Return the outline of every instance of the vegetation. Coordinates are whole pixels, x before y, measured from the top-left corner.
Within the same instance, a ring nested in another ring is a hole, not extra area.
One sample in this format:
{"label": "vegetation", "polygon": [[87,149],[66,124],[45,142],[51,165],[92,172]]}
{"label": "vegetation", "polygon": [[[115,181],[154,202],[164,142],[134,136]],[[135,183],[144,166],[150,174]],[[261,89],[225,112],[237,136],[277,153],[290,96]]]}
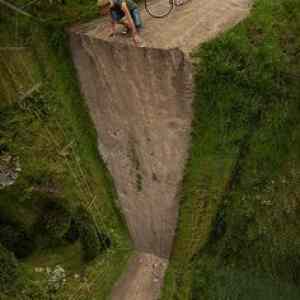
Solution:
{"label": "vegetation", "polygon": [[76,242],[79,238],[79,228],[73,217],[71,220],[70,226],[68,230],[64,236],[64,239],[69,242],[72,243]]}
{"label": "vegetation", "polygon": [[17,280],[18,274],[18,264],[16,259],[13,254],[6,249],[0,244],[0,293],[7,292],[13,289],[14,289],[16,280]]}
{"label": "vegetation", "polygon": [[[80,95],[78,85],[67,45],[68,39],[63,28],[75,20],[93,16],[97,13],[95,1],[71,1],[49,4],[44,1],[36,1],[33,5],[24,9],[34,15],[32,19],[1,6],[0,19],[0,108],[0,156],[4,154],[18,159],[21,170],[15,183],[0,190],[0,221],[9,226],[16,224],[35,242],[33,252],[29,251],[17,261],[22,274],[17,282],[18,288],[6,295],[0,292],[0,299],[49,299],[48,285],[50,278],[46,270],[61,265],[67,273],[67,281],[56,294],[55,299],[72,299],[75,294],[77,299],[106,299],[112,285],[125,265],[130,251],[126,228],[115,206],[115,193],[111,178],[99,156],[97,148],[96,133],[90,120],[83,99]],[[79,207],[84,207],[92,217],[93,225],[86,225],[85,229],[90,230],[89,241],[92,236],[103,251],[97,252],[97,258],[90,263],[83,261],[79,229],[76,225],[74,214]],[[9,227],[10,236],[17,236],[16,226]],[[98,236],[106,236],[106,245],[102,245]],[[16,5],[22,6],[25,1],[15,1]],[[45,243],[45,239],[51,242],[60,241],[53,243]],[[56,205],[58,198],[61,205]],[[94,227],[101,228],[99,232]]]}
{"label": "vegetation", "polygon": [[76,220],[78,228],[79,236],[81,243],[83,252],[83,256],[84,260],[88,261],[92,260],[98,256],[105,248],[106,244],[102,243],[101,238],[100,240],[101,234],[98,235],[98,230],[91,215],[81,206],[76,213]]}
{"label": "vegetation", "polygon": [[[227,299],[238,300],[238,299],[249,300],[257,299],[262,300],[266,299],[283,300],[295,300],[300,298],[300,289],[295,286],[282,281],[278,281],[266,276],[264,276],[250,272],[241,271],[226,269],[228,270],[218,270],[218,272],[212,273],[213,272],[206,273],[204,278],[203,273],[203,269],[199,269],[197,268],[194,276],[198,282],[198,284],[193,287],[193,291],[191,299],[200,299],[200,295],[205,299],[223,300]],[[199,280],[201,280],[201,287],[205,286],[205,289],[201,288],[199,289]]]}
{"label": "vegetation", "polygon": [[65,0],[55,0],[35,1],[28,6],[28,1],[22,0],[15,0],[15,5],[19,7],[25,7],[25,11],[29,13],[33,16],[33,19],[39,20],[45,24],[52,26],[54,25],[56,28],[60,28],[76,21],[83,21],[88,20],[98,15],[97,1],[91,0],[71,0],[73,1]]}
{"label": "vegetation", "polygon": [[7,224],[1,224],[0,233],[0,242],[5,248],[14,253],[14,255],[18,258],[24,258],[30,255],[32,252],[34,248],[34,241],[25,230],[20,227],[22,226]]}
{"label": "vegetation", "polygon": [[71,219],[71,215],[69,211],[61,204],[62,200],[53,199],[48,202],[43,210],[44,213],[41,217],[40,226],[41,224],[41,232],[48,235],[52,238],[58,239],[63,237],[68,231],[70,227]]}
{"label": "vegetation", "polygon": [[193,141],[183,186],[180,219],[172,261],[168,271],[162,299],[258,299],[298,299],[300,274],[300,226],[299,219],[300,139],[299,132],[300,104],[299,100],[300,90],[299,78],[300,74],[300,2],[295,0],[257,0],[250,17],[244,22],[215,40],[206,44],[194,54],[196,71],[194,108]]}
{"label": "vegetation", "polygon": [[[251,15],[247,20],[219,38],[206,44],[194,54],[196,71],[194,111],[193,140],[183,185],[180,218],[172,260],[166,278],[162,299],[194,300],[203,299],[299,299],[300,267],[300,226],[299,221],[300,139],[299,130],[300,106],[299,102],[300,88],[300,2],[296,0],[257,0]],[[67,274],[67,281],[55,295],[55,299],[105,299],[124,266],[130,250],[126,231],[114,205],[115,193],[111,180],[103,163],[99,158],[96,143],[96,135],[79,92],[67,46],[68,39],[63,28],[75,21],[87,19],[97,14],[95,1],[37,1],[24,9],[34,17],[29,18],[0,7],[0,47],[9,47],[0,52],[0,156],[4,153],[20,159],[21,173],[14,184],[0,191],[0,242],[0,299],[49,299],[49,275],[46,270],[62,264]],[[61,239],[61,243],[50,249],[46,247],[27,248],[27,237],[32,243],[37,237],[33,228],[44,217],[45,195],[53,199],[63,199],[62,207],[69,205],[68,211],[54,206],[47,212],[43,227],[50,236]],[[137,171],[137,189],[142,190],[142,179]],[[23,6],[26,1],[16,0],[15,5]]]}

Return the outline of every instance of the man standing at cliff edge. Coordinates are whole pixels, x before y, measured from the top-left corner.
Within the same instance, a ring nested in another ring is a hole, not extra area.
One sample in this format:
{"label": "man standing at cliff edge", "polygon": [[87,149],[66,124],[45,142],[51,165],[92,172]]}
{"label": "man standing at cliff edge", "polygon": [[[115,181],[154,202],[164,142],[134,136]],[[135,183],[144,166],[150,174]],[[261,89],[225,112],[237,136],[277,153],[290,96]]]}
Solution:
{"label": "man standing at cliff edge", "polygon": [[[116,25],[121,24],[125,27],[123,33],[127,34],[131,33],[133,38],[134,43],[137,47],[141,41],[139,36],[139,32],[143,26],[138,6],[133,0],[109,0],[109,8],[112,21],[112,27],[111,31],[110,36],[114,36],[116,32]],[[103,3],[103,0],[99,0],[97,4]],[[102,14],[104,13],[99,12]]]}

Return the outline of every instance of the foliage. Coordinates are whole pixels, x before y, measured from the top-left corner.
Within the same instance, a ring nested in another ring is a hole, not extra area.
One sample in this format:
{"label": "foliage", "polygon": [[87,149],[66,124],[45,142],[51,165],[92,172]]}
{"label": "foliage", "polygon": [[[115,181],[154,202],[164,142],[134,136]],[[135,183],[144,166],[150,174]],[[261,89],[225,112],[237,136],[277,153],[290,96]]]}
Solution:
{"label": "foliage", "polygon": [[[40,195],[55,195],[60,198],[71,200],[71,210],[79,205],[91,207],[92,218],[97,226],[101,223],[101,230],[114,241],[114,251],[99,257],[101,268],[95,265],[91,266],[91,273],[97,273],[90,279],[93,283],[100,273],[102,284],[90,290],[97,291],[99,300],[106,297],[114,281],[124,266],[130,246],[128,241],[126,229],[114,204],[115,193],[112,181],[98,153],[96,135],[83,98],[81,97],[67,44],[67,38],[63,27],[77,20],[94,16],[98,13],[95,1],[68,1],[64,4],[56,3],[49,4],[43,1],[37,1],[31,6],[26,7],[26,11],[35,15],[38,18],[31,19],[9,10],[6,18],[1,19],[0,38],[1,46],[22,47],[15,51],[0,52],[0,98],[5,100],[9,98],[4,107],[1,100],[0,119],[0,148],[19,158],[22,171],[15,184],[0,191],[0,210],[9,216],[9,220],[20,223],[25,227],[27,232],[32,233],[30,229],[43,217],[43,200]],[[34,253],[23,262],[29,270],[34,280],[39,276],[33,270],[42,263],[52,266],[63,262],[68,272],[80,269],[86,266],[80,259],[78,243],[62,243],[53,248],[38,247]],[[77,283],[70,279],[70,286],[63,289],[65,293],[63,299],[67,299],[77,291]],[[24,295],[31,292],[31,287],[23,289]],[[20,6],[25,2],[21,0],[13,4]],[[86,294],[88,289],[83,285],[82,290]],[[33,293],[41,292],[33,288]],[[61,231],[52,231],[61,235]],[[5,9],[1,10],[1,17]],[[89,300],[93,296],[89,293]]]}
{"label": "foliage", "polygon": [[64,237],[65,240],[71,243],[72,243],[76,242],[79,238],[79,229],[77,224],[73,217],[71,220],[71,221],[69,229],[65,234]]}
{"label": "foliage", "polygon": [[[34,2],[25,8],[25,10],[33,15],[35,20],[42,23],[61,27],[69,24],[73,22],[81,20],[82,21],[90,19],[97,16],[98,12],[97,1],[93,0],[84,0],[86,1],[76,0],[69,1],[61,0],[63,1],[58,0],[48,1],[39,0]],[[16,0],[15,3],[19,8],[25,4],[28,4],[28,2],[24,0]]]}
{"label": "foliage", "polygon": [[18,292],[15,296],[15,299],[18,300],[51,300],[51,298],[49,296],[47,289],[43,286],[42,286],[41,282],[37,281],[31,281],[27,280],[26,283],[26,288],[24,288],[21,296]]}
{"label": "foliage", "polygon": [[205,273],[205,269],[198,269],[194,276],[197,277],[197,285],[193,290],[191,298],[193,300],[205,299],[218,300],[224,300],[228,299],[233,300],[251,300],[255,299],[260,300],[287,300],[285,299],[294,300],[299,299],[300,295],[300,290],[291,285],[281,282],[275,281],[266,274],[258,274],[249,272],[245,272],[237,270],[230,270],[222,269],[213,271],[209,269],[209,273]]}
{"label": "foliage", "polygon": [[52,199],[45,205],[43,214],[42,214],[40,223],[41,227],[41,231],[46,234],[53,238],[58,239],[62,238],[66,234],[70,227],[71,219],[71,215],[67,208],[62,204],[63,200],[59,199]]}
{"label": "foliage", "polygon": [[103,250],[104,246],[101,242],[98,235],[96,226],[92,217],[84,207],[79,207],[76,214],[76,220],[78,225],[80,240],[82,247],[83,253],[83,257],[85,261],[90,261],[97,257]]}
{"label": "foliage", "polygon": [[[245,21],[215,40],[205,44],[194,55],[196,68],[194,110],[195,114],[193,126],[192,145],[183,186],[180,219],[172,261],[166,279],[163,299],[190,299],[192,294],[196,300],[201,297],[195,291],[200,285],[203,289],[202,293],[209,295],[209,299],[216,299],[217,290],[215,286],[202,284],[200,273],[213,273],[220,269],[231,269],[227,272],[239,270],[245,274],[255,272],[268,275],[275,286],[279,282],[283,288],[293,290],[293,285],[299,285],[300,226],[299,219],[299,195],[300,163],[298,154],[300,150],[299,124],[300,108],[299,103],[300,87],[298,79],[300,75],[299,39],[300,21],[300,2],[295,0],[279,1],[257,0],[251,16]],[[235,294],[230,289],[226,289],[225,299],[235,299]]]}
{"label": "foliage", "polygon": [[95,227],[91,224],[85,224],[81,226],[80,227],[80,239],[83,251],[83,259],[86,261],[90,261],[97,257],[100,253],[101,249],[101,245],[99,240],[97,234]]}
{"label": "foliage", "polygon": [[18,277],[18,264],[16,259],[14,255],[6,249],[0,244],[0,293],[5,293],[9,292],[14,289],[15,284]]}
{"label": "foliage", "polygon": [[6,248],[10,251],[14,253],[17,258],[24,258],[30,255],[34,249],[34,240],[28,235],[26,231],[19,226],[18,225],[2,224],[1,223],[0,232],[0,243]]}

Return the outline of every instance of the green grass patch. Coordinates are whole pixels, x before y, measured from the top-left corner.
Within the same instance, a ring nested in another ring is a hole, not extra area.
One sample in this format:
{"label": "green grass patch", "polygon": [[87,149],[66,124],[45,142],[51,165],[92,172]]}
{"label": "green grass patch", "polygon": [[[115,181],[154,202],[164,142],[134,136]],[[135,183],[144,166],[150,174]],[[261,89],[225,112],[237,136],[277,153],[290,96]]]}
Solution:
{"label": "green grass patch", "polygon": [[[90,119],[84,99],[80,95],[79,89],[67,44],[68,38],[62,26],[80,17],[79,6],[88,17],[87,6],[79,1],[73,4],[74,11],[60,22],[64,9],[55,16],[55,10],[46,10],[48,4],[39,12],[51,14],[45,25],[18,15],[18,21],[22,29],[16,42],[13,35],[1,35],[1,45],[20,45],[26,47],[26,54],[23,62],[13,49],[6,52],[6,61],[0,57],[0,73],[6,75],[0,84],[9,88],[4,93],[0,92],[1,99],[0,116],[0,154],[5,153],[19,160],[21,170],[15,184],[0,190],[0,220],[20,226],[29,234],[35,238],[37,246],[31,256],[19,261],[20,276],[17,283],[16,295],[6,296],[10,299],[49,299],[49,277],[45,271],[47,267],[53,269],[57,265],[61,265],[66,271],[68,279],[62,289],[58,291],[55,299],[100,299],[106,299],[113,284],[125,266],[131,247],[125,225],[115,203],[116,195],[112,180],[98,153],[96,132]],[[88,263],[81,259],[84,255],[80,241],[64,239],[67,227],[71,226],[70,220],[60,220],[63,228],[58,228],[53,216],[49,216],[49,222],[43,226],[56,236],[49,244],[41,234],[36,237],[37,225],[44,213],[45,202],[47,198],[60,199],[72,217],[79,206],[84,207],[90,213],[93,224],[93,237],[106,237],[110,242],[97,257]],[[15,33],[15,16],[9,12],[13,19],[7,18],[1,19],[9,33]],[[36,268],[44,268],[43,272],[35,272]],[[26,70],[33,71],[32,76]],[[74,277],[79,272],[79,279]],[[0,298],[6,299],[2,293]],[[20,86],[24,79],[24,86]]]}
{"label": "green grass patch", "polygon": [[[290,289],[299,284],[299,229],[299,187],[300,161],[299,157],[300,91],[300,39],[298,34],[300,27],[300,3],[294,0],[282,1],[257,0],[248,19],[218,38],[203,45],[195,54],[196,65],[194,111],[195,116],[190,155],[183,184],[181,208],[176,240],[171,262],[166,278],[162,299],[201,299],[202,294],[206,295],[205,299],[243,299],[229,288],[221,289],[222,297],[218,294],[220,290],[216,285],[203,284],[201,274],[208,274],[212,279],[219,269],[225,269],[230,273],[240,269],[246,277],[255,272],[268,275],[270,285],[280,283],[281,289]],[[260,279],[253,279],[255,284],[259,284]],[[201,286],[201,293],[194,292]],[[252,296],[256,298],[257,292],[253,291]],[[266,288],[267,295],[272,288]],[[234,281],[239,276],[232,276]]]}

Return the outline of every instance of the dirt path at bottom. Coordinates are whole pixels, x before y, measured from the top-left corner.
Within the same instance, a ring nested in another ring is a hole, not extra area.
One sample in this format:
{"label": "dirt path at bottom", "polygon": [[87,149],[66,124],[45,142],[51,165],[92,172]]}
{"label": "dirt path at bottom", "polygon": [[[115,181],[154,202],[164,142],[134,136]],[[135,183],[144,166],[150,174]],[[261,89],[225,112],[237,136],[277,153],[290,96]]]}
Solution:
{"label": "dirt path at bottom", "polygon": [[128,263],[128,270],[124,273],[116,284],[114,288],[112,293],[111,300],[150,300],[159,299],[160,291],[162,287],[164,274],[166,270],[168,261],[167,259],[163,259],[157,256],[151,254],[145,253],[135,253],[130,259]]}

